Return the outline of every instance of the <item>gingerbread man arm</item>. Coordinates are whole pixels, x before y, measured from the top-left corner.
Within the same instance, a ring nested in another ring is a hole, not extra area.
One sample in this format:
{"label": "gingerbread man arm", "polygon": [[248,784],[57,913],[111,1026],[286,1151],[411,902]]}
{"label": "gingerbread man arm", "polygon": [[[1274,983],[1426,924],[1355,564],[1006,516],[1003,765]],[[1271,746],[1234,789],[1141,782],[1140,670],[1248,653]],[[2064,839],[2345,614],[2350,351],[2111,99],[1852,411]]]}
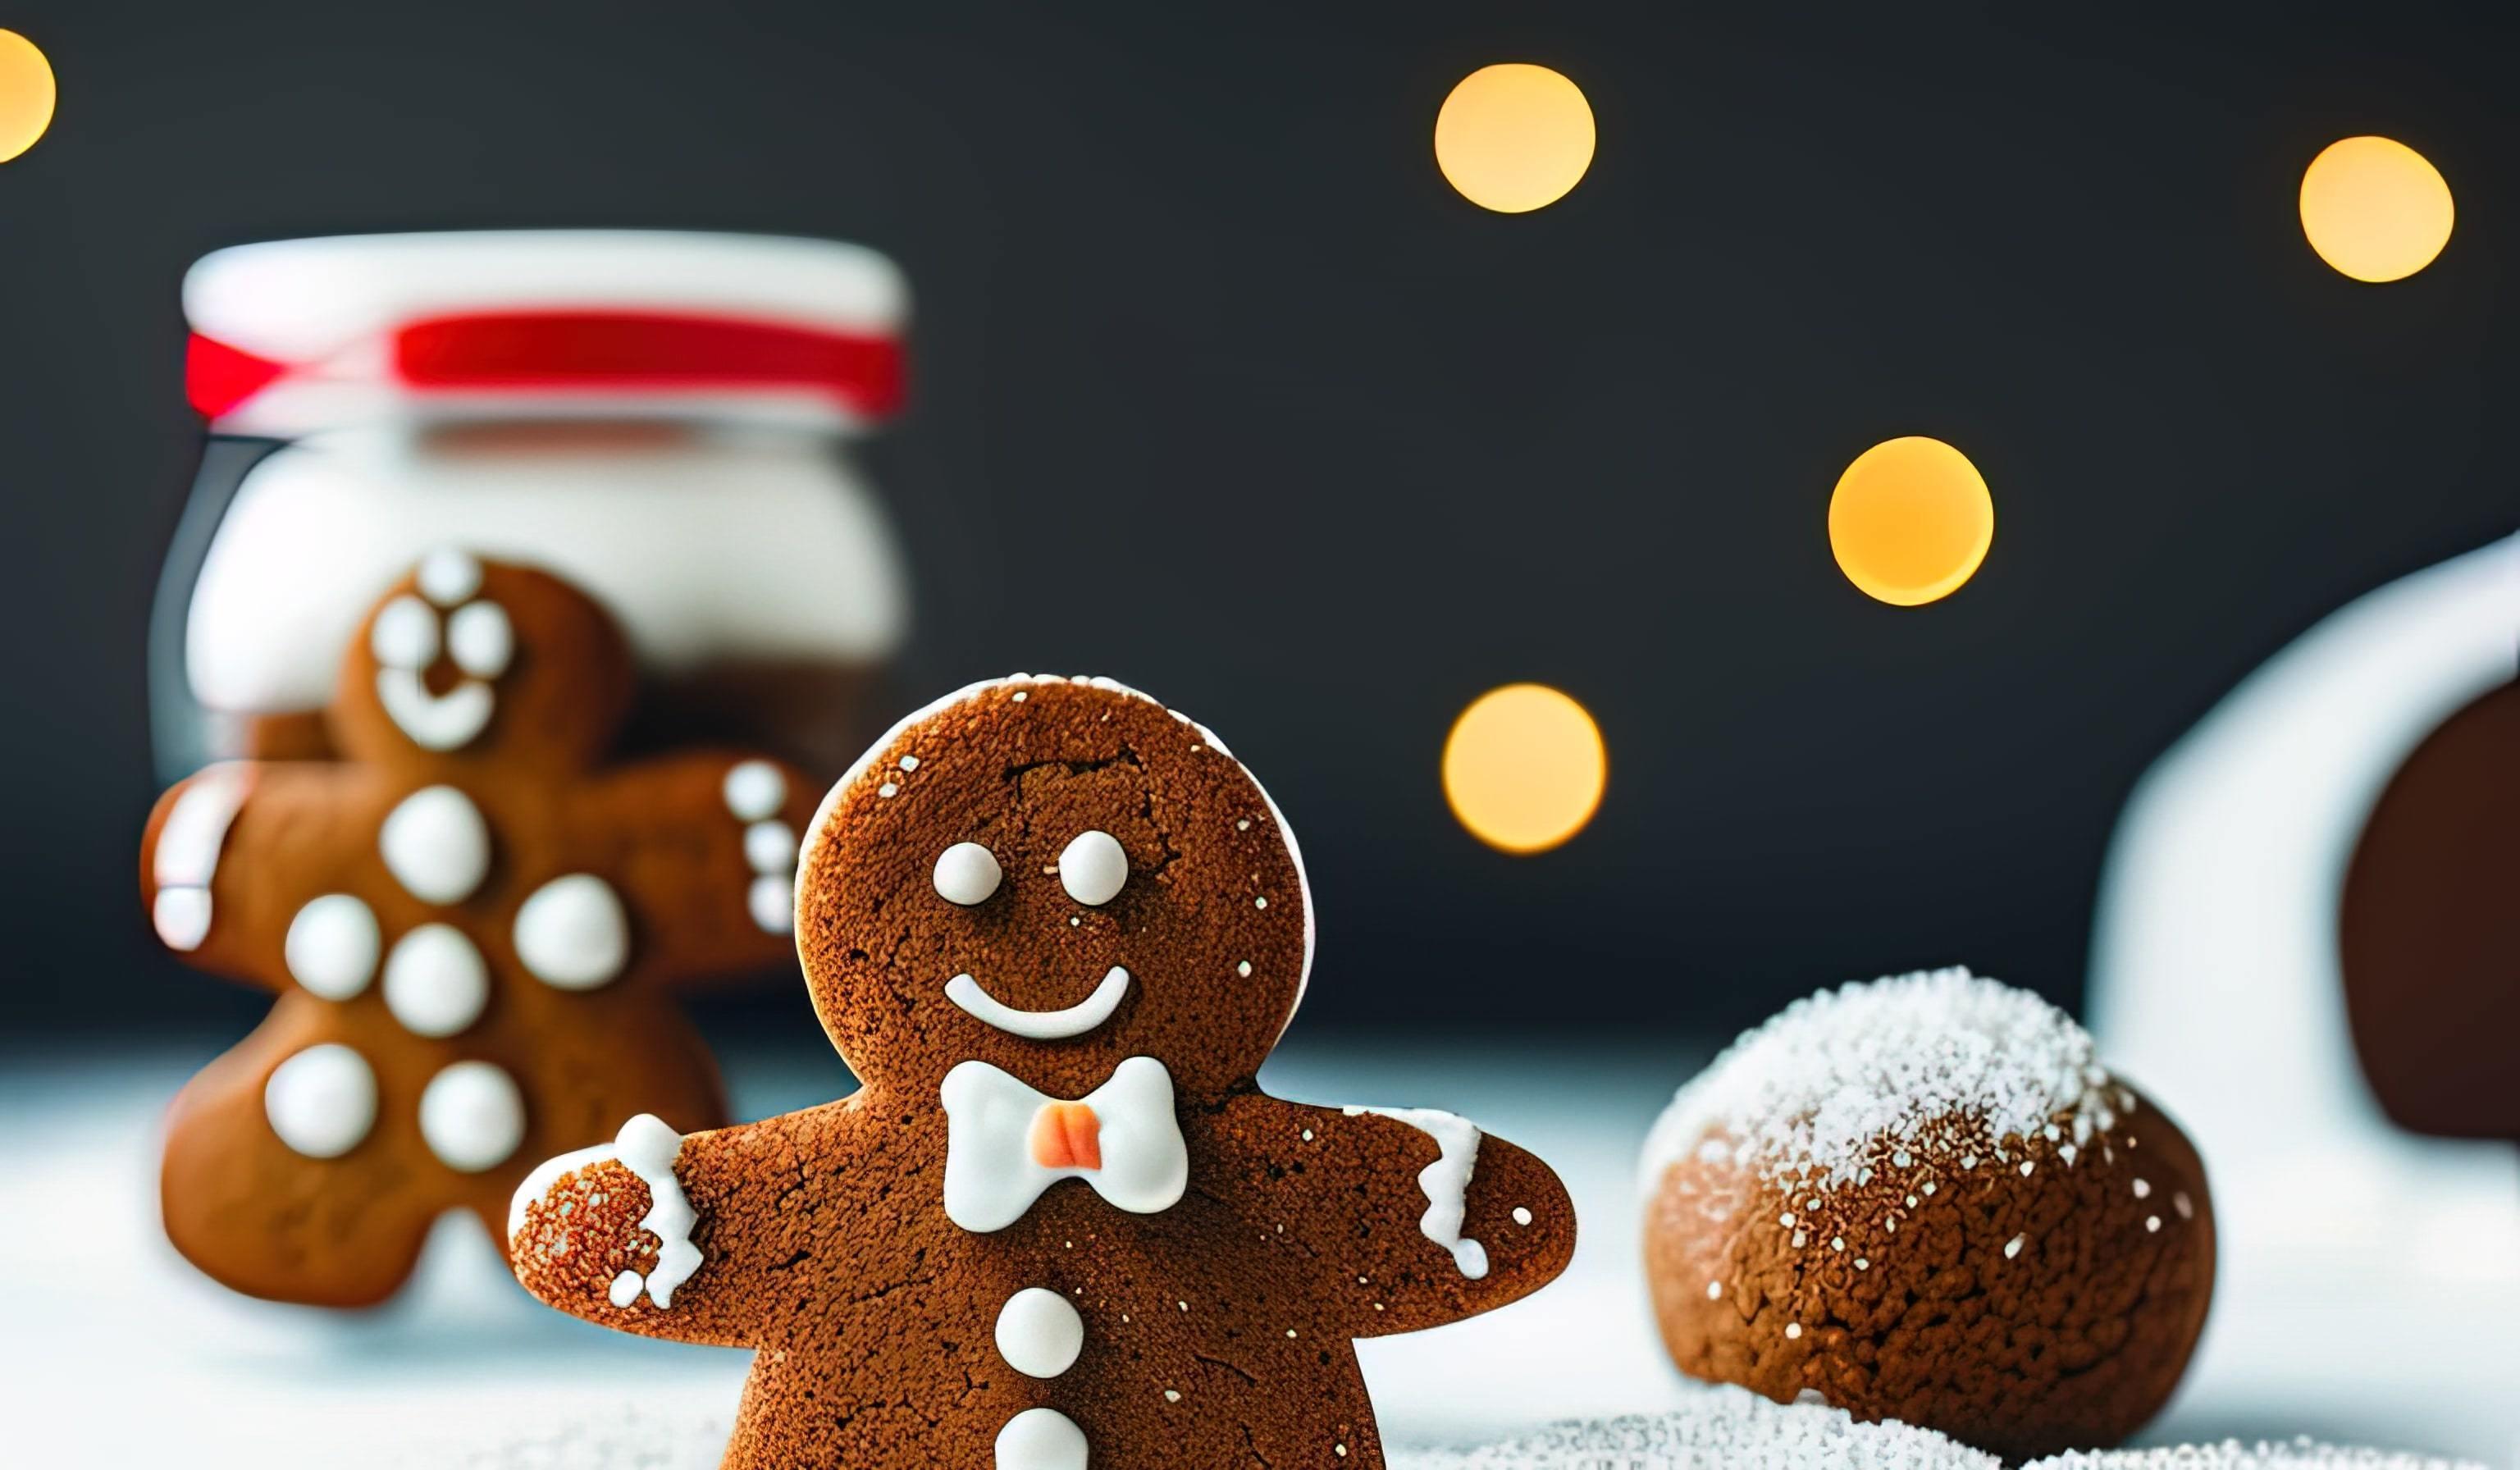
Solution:
{"label": "gingerbread man arm", "polygon": [[510,1264],[526,1289],[555,1309],[626,1332],[677,1341],[721,1346],[758,1346],[765,1326],[761,1304],[783,1295],[767,1289],[776,1277],[812,1260],[815,1209],[832,1204],[823,1160],[855,1130],[856,1105],[847,1100],[765,1121],[683,1136],[648,1114],[627,1122],[614,1141],[545,1161],[518,1186],[508,1222]]}
{"label": "gingerbread man arm", "polygon": [[160,941],[198,967],[278,992],[291,984],[286,939],[298,906],[334,886],[343,863],[373,849],[388,801],[374,780],[359,768],[336,764],[233,762],[206,768],[162,794],[144,830],[141,857],[142,896]]}
{"label": "gingerbread man arm", "polygon": [[1233,1098],[1207,1122],[1220,1165],[1209,1190],[1248,1213],[1263,1230],[1292,1236],[1321,1264],[1321,1296],[1340,1328],[1354,1338],[1412,1331],[1475,1315],[1534,1292],[1564,1270],[1573,1251],[1576,1216],[1563,1184],[1538,1157],[1451,1114],[1430,1110],[1316,1107],[1251,1093]]}
{"label": "gingerbread man arm", "polygon": [[631,965],[676,988],[688,989],[793,963],[793,891],[799,833],[810,820],[821,788],[792,766],[737,752],[708,752],[643,761],[596,776],[584,789],[570,830],[582,833],[583,863],[615,875],[638,931]]}

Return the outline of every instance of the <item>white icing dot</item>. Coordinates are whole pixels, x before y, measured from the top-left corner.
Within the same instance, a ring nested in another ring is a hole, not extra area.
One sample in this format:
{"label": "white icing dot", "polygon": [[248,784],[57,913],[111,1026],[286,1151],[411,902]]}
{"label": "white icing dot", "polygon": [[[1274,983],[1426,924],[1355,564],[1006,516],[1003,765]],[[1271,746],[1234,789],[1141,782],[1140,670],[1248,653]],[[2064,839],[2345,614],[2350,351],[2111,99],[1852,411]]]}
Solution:
{"label": "white icing dot", "polygon": [[1255,897],[1254,904],[1256,909],[1265,910],[1268,906],[1268,900],[1264,897]]}
{"label": "white icing dot", "polygon": [[405,594],[389,601],[377,614],[370,629],[370,647],[379,664],[414,672],[426,669],[436,657],[439,650],[439,625],[436,611],[419,599]]}
{"label": "white icing dot", "polygon": [[2019,1172],[2023,1177],[2028,1178],[2033,1174],[2035,1166],[2033,1161],[2026,1160],[2019,1166]]}
{"label": "white icing dot", "polygon": [[2183,1191],[2176,1191],[2173,1197],[2174,1208],[2182,1220],[2193,1219],[2193,1206],[2189,1196]]}
{"label": "white icing dot", "polygon": [[1785,1328],[1784,1335],[1787,1340],[1798,1340],[1802,1334],[1801,1324],[1797,1322],[1789,1322]]}
{"label": "white icing dot", "polygon": [[1722,1293],[1722,1286],[1720,1280],[1709,1280],[1706,1287],[1706,1295],[1709,1300],[1720,1300]]}
{"label": "white icing dot", "polygon": [[2147,1180],[2139,1178],[2133,1180],[2133,1195],[2138,1200],[2148,1198],[2151,1191],[2151,1187]]}
{"label": "white icing dot", "polygon": [[414,896],[438,905],[454,904],[470,896],[485,876],[489,860],[489,831],[476,806],[460,789],[438,784],[410,794],[385,817],[380,835],[380,850],[390,872]]}
{"label": "white icing dot", "polygon": [[440,548],[429,553],[420,563],[417,573],[418,586],[424,595],[441,606],[452,606],[472,597],[481,584],[482,569],[478,561],[467,553],[453,548]]}
{"label": "white icing dot", "polygon": [[455,1062],[436,1073],[425,1087],[419,1105],[419,1126],[429,1150],[449,1167],[463,1173],[479,1173],[507,1160],[522,1140],[525,1127],[524,1100],[514,1080],[501,1068],[480,1060]]}
{"label": "white icing dot", "polygon": [[2145,1226],[2148,1232],[2157,1232],[2161,1227],[2161,1219],[2157,1216],[2147,1216]]}
{"label": "white icing dot", "polygon": [[906,773],[916,771],[920,764],[920,759],[914,755],[905,755],[899,758],[898,765],[899,769]]}
{"label": "white icing dot", "polygon": [[744,830],[743,845],[746,861],[755,872],[783,876],[790,875],[795,869],[798,850],[794,831],[784,822],[773,819],[753,823]]}
{"label": "white icing dot", "polygon": [[152,905],[153,925],[161,942],[171,949],[188,952],[198,948],[206,938],[212,915],[211,897],[206,889],[193,887],[161,888]]}
{"label": "white icing dot", "polygon": [[784,933],[791,931],[794,919],[794,884],[792,878],[762,874],[753,879],[747,893],[747,907],[756,925],[766,933]]}
{"label": "white icing dot", "polygon": [[2003,1246],[2003,1254],[2007,1260],[2017,1257],[2026,1240],[2026,1235],[2016,1234]]}
{"label": "white icing dot", "polygon": [[1071,1420],[1055,1409],[1034,1406],[1015,1414],[1002,1429],[994,1444],[995,1470],[1087,1470],[1088,1445],[1082,1430]]}
{"label": "white icing dot", "polygon": [[615,1308],[626,1310],[634,1303],[645,1289],[645,1278],[638,1272],[625,1270],[617,1274],[610,1284],[608,1294],[608,1299]]}
{"label": "white icing dot", "polygon": [[628,962],[630,938],[628,918],[616,892],[602,877],[577,872],[553,879],[535,890],[518,910],[512,932],[518,958],[532,976],[558,989],[579,991],[596,989],[616,978]]}
{"label": "white icing dot", "polygon": [[459,930],[442,922],[420,925],[399,939],[385,959],[382,987],[386,1005],[397,1021],[416,1035],[439,1039],[460,1033],[476,1021],[486,1003],[489,989],[487,969],[477,948]]}
{"label": "white icing dot", "polygon": [[1534,1218],[1532,1212],[1528,1208],[1516,1206],[1511,1212],[1511,1217],[1517,1225],[1528,1226],[1533,1223]]}
{"label": "white icing dot", "polygon": [[1247,959],[1238,962],[1237,971],[1238,976],[1247,978],[1252,972],[1252,965]]}
{"label": "white icing dot", "polygon": [[995,1326],[995,1341],[1002,1358],[1014,1369],[1036,1379],[1056,1378],[1076,1362],[1083,1344],[1084,1328],[1080,1314],[1070,1302],[1046,1288],[1032,1287],[1015,1292],[1003,1307]]}
{"label": "white icing dot", "polygon": [[338,893],[321,896],[303,905],[293,917],[284,941],[284,960],[289,973],[303,989],[325,1000],[344,1001],[364,991],[375,973],[381,947],[380,926],[370,907],[355,896]]}
{"label": "white icing dot", "polygon": [[723,798],[731,813],[744,822],[764,820],[777,814],[787,797],[785,778],[780,769],[768,761],[753,760],[741,763],[730,769],[723,782]]}
{"label": "white icing dot", "polygon": [[378,1095],[374,1074],[362,1055],[344,1045],[326,1043],[308,1047],[284,1060],[268,1079],[264,1091],[265,1116],[279,1138],[295,1153],[318,1159],[338,1158],[358,1144],[373,1128]]}
{"label": "white icing dot", "polygon": [[1237,830],[1247,830],[1250,824],[1248,819],[1239,819],[1237,823]]}
{"label": "white icing dot", "polygon": [[1117,840],[1106,831],[1092,828],[1075,836],[1060,853],[1058,865],[1061,885],[1070,898],[1089,907],[1101,907],[1118,895],[1129,876],[1127,855]]}
{"label": "white icing dot", "polygon": [[885,781],[878,786],[878,793],[879,797],[889,798],[897,794],[899,787],[895,782]]}
{"label": "white icing dot", "polygon": [[1011,697],[1012,702],[1025,702],[1029,694],[1025,691],[1015,691]]}
{"label": "white icing dot", "polygon": [[449,617],[446,634],[448,648],[457,666],[467,673],[480,679],[495,679],[506,672],[514,653],[514,634],[510,620],[501,605],[487,601],[473,601],[459,608]]}
{"label": "white icing dot", "polygon": [[1163,1391],[1163,1397],[1167,1403],[1176,1403],[1181,1401],[1183,1395],[1177,1390],[1168,1388]]}
{"label": "white icing dot", "polygon": [[932,869],[932,883],[939,896],[959,906],[969,907],[984,902],[996,892],[1003,879],[1002,868],[992,852],[982,844],[966,841],[952,844],[939,855]]}

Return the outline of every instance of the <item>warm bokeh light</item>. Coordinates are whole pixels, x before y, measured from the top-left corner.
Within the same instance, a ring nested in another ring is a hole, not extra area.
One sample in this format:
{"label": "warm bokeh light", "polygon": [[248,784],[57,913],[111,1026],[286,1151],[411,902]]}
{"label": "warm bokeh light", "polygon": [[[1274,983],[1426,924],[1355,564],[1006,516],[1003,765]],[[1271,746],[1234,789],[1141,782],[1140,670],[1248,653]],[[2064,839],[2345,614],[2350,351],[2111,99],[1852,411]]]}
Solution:
{"label": "warm bokeh light", "polygon": [[1838,567],[1861,591],[1884,602],[1911,606],[1933,601],[1958,589],[1977,571],[1991,546],[1995,517],[1988,486],[1971,462],[1953,446],[1929,437],[1912,436],[1883,441],[1857,458],[1838,479],[1828,509],[1828,536]]}
{"label": "warm bokeh light", "polygon": [[2358,136],[2332,143],[2312,161],[2302,178],[2299,204],[2304,231],[2315,251],[2335,270],[2360,282],[2384,283],[2408,277],[2429,265],[2446,245],[2453,227],[2454,205],[2449,185],[2428,159],[2403,144],[2382,136]]}
{"label": "warm bokeh light", "polygon": [[1536,854],[1563,843],[1586,825],[1598,806],[1606,777],[1606,751],[1597,724],[1581,704],[1554,689],[1535,684],[1515,684],[1493,690],[1470,704],[1457,720],[1447,739],[1442,762],[1443,785],[1455,816],[1477,838],[1508,853]]}
{"label": "warm bokeh light", "polygon": [[1497,212],[1517,213],[1539,209],[1564,196],[1585,176],[1596,151],[1595,117],[1582,91],[1563,74],[1537,65],[1513,63],[1486,66],[1462,80],[1445,99],[1436,120],[1434,142],[1438,165],[1447,180],[1470,201]]}
{"label": "warm bokeh light", "polygon": [[56,80],[48,60],[32,42],[13,31],[0,28],[0,162],[14,158],[33,146],[49,127],[56,106]]}

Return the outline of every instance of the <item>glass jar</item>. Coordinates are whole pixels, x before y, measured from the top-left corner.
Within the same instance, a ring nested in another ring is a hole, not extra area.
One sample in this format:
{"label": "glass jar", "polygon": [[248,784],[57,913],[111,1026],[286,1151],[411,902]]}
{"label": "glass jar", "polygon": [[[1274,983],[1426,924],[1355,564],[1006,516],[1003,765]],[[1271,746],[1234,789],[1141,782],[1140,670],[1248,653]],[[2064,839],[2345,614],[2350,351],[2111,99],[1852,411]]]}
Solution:
{"label": "glass jar", "polygon": [[438,545],[537,565],[573,580],[622,623],[646,677],[630,738],[635,747],[711,738],[765,746],[835,775],[865,738],[868,688],[905,636],[909,587],[894,532],[845,446],[894,406],[904,290],[888,261],[836,243],[646,232],[505,232],[297,241],[240,247],[205,258],[187,279],[192,398],[211,422],[201,472],[165,570],[153,631],[152,702],[159,763],[169,778],[226,755],[321,757],[330,751],[321,714],[354,627],[383,589]]}

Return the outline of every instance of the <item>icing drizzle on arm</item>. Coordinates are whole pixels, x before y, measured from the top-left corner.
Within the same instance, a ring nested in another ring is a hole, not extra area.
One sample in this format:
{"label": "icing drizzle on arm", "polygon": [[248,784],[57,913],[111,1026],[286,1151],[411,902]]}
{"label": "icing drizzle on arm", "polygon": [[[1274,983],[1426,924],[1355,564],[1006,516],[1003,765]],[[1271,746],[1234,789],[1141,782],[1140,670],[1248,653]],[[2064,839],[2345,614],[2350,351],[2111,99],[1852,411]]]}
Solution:
{"label": "icing drizzle on arm", "polygon": [[1466,1189],[1474,1170],[1481,1135],[1476,1126],[1456,1114],[1429,1108],[1392,1108],[1357,1105],[1342,1109],[1350,1118],[1368,1113],[1394,1119],[1425,1134],[1437,1143],[1439,1156],[1418,1173],[1418,1181],[1429,1204],[1419,1223],[1422,1234],[1451,1253],[1463,1277],[1483,1279],[1490,1268],[1482,1242],[1461,1235],[1466,1213]]}
{"label": "icing drizzle on arm", "polygon": [[624,1271],[612,1282],[611,1299],[616,1307],[628,1308],[644,1289],[659,1309],[670,1308],[672,1293],[700,1267],[704,1258],[690,1236],[698,1216],[673,1170],[684,1138],[652,1115],[641,1113],[624,1124],[614,1142],[616,1157],[648,1185],[652,1205],[639,1225],[660,1237],[660,1253],[655,1268],[643,1278],[636,1272]]}

